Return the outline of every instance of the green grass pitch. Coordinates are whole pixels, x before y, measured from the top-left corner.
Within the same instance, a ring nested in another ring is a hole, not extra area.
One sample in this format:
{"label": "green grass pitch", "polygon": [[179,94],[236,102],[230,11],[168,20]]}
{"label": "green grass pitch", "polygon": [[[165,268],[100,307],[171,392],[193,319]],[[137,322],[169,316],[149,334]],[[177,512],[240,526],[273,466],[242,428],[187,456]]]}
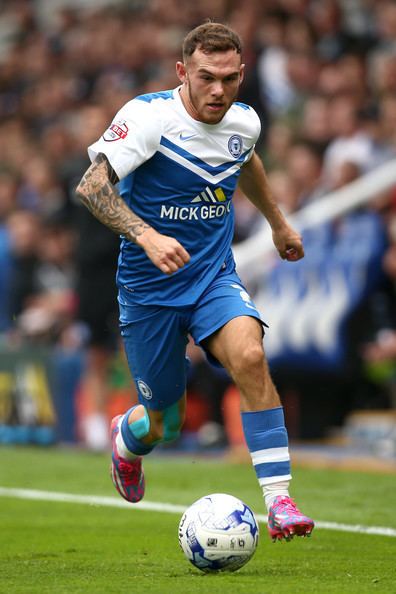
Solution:
{"label": "green grass pitch", "polygon": [[[34,501],[2,496],[0,500],[0,594],[196,594],[231,594],[336,593],[383,594],[396,592],[396,537],[353,533],[317,528],[311,539],[295,539],[290,543],[272,543],[268,538],[265,523],[260,524],[260,542],[255,556],[245,567],[233,574],[201,574],[184,557],[177,543],[177,530],[180,514],[158,512],[60,502]],[[395,500],[395,475],[295,468],[292,484],[292,494],[304,512],[318,520],[354,525],[396,527]],[[0,452],[0,487],[32,489],[119,498],[109,479],[109,457],[76,450],[1,447]],[[263,502],[253,469],[247,464],[230,464],[220,459],[167,456],[153,453],[145,462],[147,485],[145,500],[187,506],[200,496],[213,492],[228,492],[243,499],[258,514],[264,514]]]}

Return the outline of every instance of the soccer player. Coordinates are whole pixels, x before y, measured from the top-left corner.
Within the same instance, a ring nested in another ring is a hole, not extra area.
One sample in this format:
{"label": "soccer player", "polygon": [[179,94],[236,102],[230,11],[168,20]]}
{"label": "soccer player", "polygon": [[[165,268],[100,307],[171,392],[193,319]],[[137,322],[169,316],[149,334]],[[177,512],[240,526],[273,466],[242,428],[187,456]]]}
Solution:
{"label": "soccer player", "polygon": [[259,118],[252,108],[235,100],[245,71],[241,59],[241,41],[234,31],[219,23],[205,23],[192,30],[183,41],[183,61],[177,61],[176,69],[181,85],[175,89],[138,96],[123,106],[101,138],[87,149],[92,162],[77,188],[80,199],[98,219],[122,237],[117,278],[119,293],[120,327],[130,368],[139,396],[139,403],[112,420],[112,480],[119,493],[130,502],[139,501],[145,493],[142,460],[159,442],[173,440],[178,436],[185,415],[187,362],[185,353],[188,334],[205,350],[209,359],[227,369],[241,393],[241,413],[246,440],[268,511],[268,527],[272,540],[310,535],[315,523],[298,510],[288,491],[291,476],[287,432],[279,396],[271,379],[263,348],[263,321],[236,272],[231,247],[233,232],[232,196],[237,184],[270,223],[275,246],[283,259],[298,260],[304,255],[301,237],[287,223],[271,196],[263,166],[254,149],[260,130]]}

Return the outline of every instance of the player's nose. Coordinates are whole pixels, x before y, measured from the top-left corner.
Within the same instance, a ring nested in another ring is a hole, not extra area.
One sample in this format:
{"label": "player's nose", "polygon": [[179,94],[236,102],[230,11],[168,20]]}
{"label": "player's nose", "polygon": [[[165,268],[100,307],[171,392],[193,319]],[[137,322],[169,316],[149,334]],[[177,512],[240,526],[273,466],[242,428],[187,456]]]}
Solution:
{"label": "player's nose", "polygon": [[211,92],[214,97],[222,97],[224,94],[224,90],[223,85],[221,81],[214,81],[212,85]]}

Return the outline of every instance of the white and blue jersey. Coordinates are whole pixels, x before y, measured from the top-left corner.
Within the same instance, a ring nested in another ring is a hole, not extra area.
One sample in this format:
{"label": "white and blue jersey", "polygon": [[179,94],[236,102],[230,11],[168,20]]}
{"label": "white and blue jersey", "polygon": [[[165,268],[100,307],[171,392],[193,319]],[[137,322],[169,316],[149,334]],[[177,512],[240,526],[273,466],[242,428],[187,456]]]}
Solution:
{"label": "white and blue jersey", "polygon": [[105,154],[120,180],[119,189],[121,196],[135,213],[160,233],[173,237],[179,241],[191,256],[190,262],[170,276],[164,274],[149,260],[143,249],[122,237],[117,278],[118,286],[128,291],[130,301],[139,304],[182,306],[195,304],[222,267],[227,271],[232,272],[235,266],[231,250],[234,226],[232,198],[242,166],[252,155],[260,130],[259,118],[253,109],[242,103],[234,103],[220,122],[212,125],[194,120],[185,109],[179,94],[180,87],[173,90],[142,95],[130,101],[120,110],[104,135],[88,149],[92,161],[99,153]]}

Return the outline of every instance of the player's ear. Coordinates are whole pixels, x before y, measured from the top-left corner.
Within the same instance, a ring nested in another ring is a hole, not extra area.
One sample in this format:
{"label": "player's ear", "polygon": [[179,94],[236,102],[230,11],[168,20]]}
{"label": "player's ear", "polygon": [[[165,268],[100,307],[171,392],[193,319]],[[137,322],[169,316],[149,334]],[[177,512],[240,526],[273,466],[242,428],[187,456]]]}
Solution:
{"label": "player's ear", "polygon": [[245,69],[245,64],[241,64],[240,69],[240,75],[239,84],[241,84],[242,83],[244,79]]}
{"label": "player's ear", "polygon": [[180,81],[183,83],[185,82],[187,75],[186,67],[184,63],[180,61],[179,60],[176,64],[176,73]]}

